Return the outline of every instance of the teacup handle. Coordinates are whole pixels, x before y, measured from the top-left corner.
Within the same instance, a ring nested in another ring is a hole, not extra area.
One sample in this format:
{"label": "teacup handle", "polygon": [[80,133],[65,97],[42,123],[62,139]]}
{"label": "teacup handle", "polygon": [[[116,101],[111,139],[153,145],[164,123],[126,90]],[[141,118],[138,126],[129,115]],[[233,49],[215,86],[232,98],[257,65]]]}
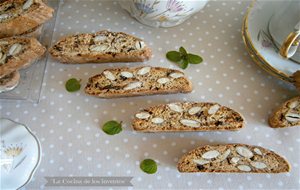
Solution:
{"label": "teacup handle", "polygon": [[280,55],[284,57],[285,58],[289,58],[293,56],[296,52],[300,43],[300,30],[296,30],[298,31],[291,32],[285,40],[282,45],[280,49]]}

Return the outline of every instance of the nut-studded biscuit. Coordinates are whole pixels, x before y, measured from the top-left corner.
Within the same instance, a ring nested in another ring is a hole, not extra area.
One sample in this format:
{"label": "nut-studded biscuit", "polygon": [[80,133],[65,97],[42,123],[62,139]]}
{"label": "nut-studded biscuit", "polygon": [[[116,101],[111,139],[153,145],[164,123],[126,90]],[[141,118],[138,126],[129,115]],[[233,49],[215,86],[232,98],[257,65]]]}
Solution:
{"label": "nut-studded biscuit", "polygon": [[140,67],[128,68],[127,67],[108,69],[104,70],[102,73],[97,75],[90,78],[86,87],[85,86],[85,91],[87,94],[96,96],[102,98],[112,98],[119,97],[136,96],[158,94],[183,93],[187,93],[192,91],[192,85],[190,81],[185,77],[183,72],[176,70],[158,67],[142,66],[144,67]]}
{"label": "nut-studded biscuit", "polygon": [[12,90],[19,84],[20,76],[19,72],[17,71],[15,71],[1,78],[0,79],[0,93]]}
{"label": "nut-studded biscuit", "polygon": [[133,129],[137,131],[146,132],[156,132],[187,131],[206,131],[229,130],[237,130],[241,129],[244,125],[244,120],[242,116],[237,112],[229,108],[216,103],[188,102],[174,102],[176,103],[163,104],[144,109],[141,111],[135,114],[135,118],[132,123]]}
{"label": "nut-studded biscuit", "polygon": [[243,144],[226,144],[222,145],[208,145],[201,147],[195,149],[185,154],[179,161],[177,167],[180,172],[186,172],[190,173],[193,172],[232,173],[281,173],[290,171],[290,166],[288,162],[282,157],[274,152],[261,147]]}
{"label": "nut-studded biscuit", "polygon": [[269,123],[271,127],[276,128],[280,128],[296,126],[300,126],[300,96],[297,96],[285,102],[275,110],[273,114],[269,117]]}
{"label": "nut-studded biscuit", "polygon": [[110,32],[105,30],[92,34],[80,34],[67,37],[57,42],[50,50],[51,55],[56,59],[63,63],[94,63],[117,62],[138,62],[148,60],[151,56],[151,52],[150,48],[146,45],[144,41],[140,39],[130,35],[120,32]]}
{"label": "nut-studded biscuit", "polygon": [[25,66],[30,64],[43,55],[46,50],[35,38],[15,37],[12,37],[8,38],[0,39],[0,78],[4,77],[4,76],[9,74],[16,70],[17,70]]}
{"label": "nut-studded biscuit", "polygon": [[39,0],[8,0],[0,3],[0,38],[10,37],[23,34],[29,31],[33,30],[51,18],[52,18],[54,10],[46,5],[43,1]]}

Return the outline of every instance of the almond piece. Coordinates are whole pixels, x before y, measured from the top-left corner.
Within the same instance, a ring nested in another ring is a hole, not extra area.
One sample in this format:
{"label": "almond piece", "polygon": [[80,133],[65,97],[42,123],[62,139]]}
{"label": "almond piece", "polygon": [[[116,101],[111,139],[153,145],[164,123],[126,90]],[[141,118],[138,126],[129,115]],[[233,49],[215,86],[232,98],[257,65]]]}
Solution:
{"label": "almond piece", "polygon": [[156,117],[152,119],[151,122],[156,124],[160,124],[164,122],[164,119],[159,117]]}
{"label": "almond piece", "polygon": [[258,169],[263,169],[267,167],[267,165],[265,163],[261,162],[251,162],[250,164],[254,167]]}
{"label": "almond piece", "polygon": [[128,84],[125,88],[124,86],[124,90],[130,90],[141,87],[142,86],[142,82],[135,82]]}
{"label": "almond piece", "polygon": [[236,147],[236,150],[238,154],[246,158],[250,158],[253,157],[253,153],[247,148],[245,147],[240,146]]}
{"label": "almond piece", "polygon": [[110,47],[106,44],[102,44],[100,45],[95,45],[90,47],[90,50],[94,52],[104,52],[105,51]]}
{"label": "almond piece", "polygon": [[143,49],[145,47],[145,43],[142,41],[137,41],[135,45],[136,49],[139,50]]}
{"label": "almond piece", "polygon": [[238,169],[242,171],[248,172],[252,170],[251,169],[248,165],[241,165],[237,166]]}
{"label": "almond piece", "polygon": [[193,162],[197,163],[195,164],[203,165],[209,163],[210,163],[210,161],[202,159],[194,159]]}
{"label": "almond piece", "polygon": [[24,4],[22,8],[24,9],[22,10],[25,10],[29,8],[31,8],[29,7],[33,4],[33,0],[27,0]]}
{"label": "almond piece", "polygon": [[104,35],[99,35],[95,37],[94,40],[96,42],[100,42],[105,40],[108,38]]}
{"label": "almond piece", "polygon": [[22,45],[18,43],[14,44],[10,47],[8,54],[8,55],[12,55],[12,56],[16,55],[21,52],[22,48]]}
{"label": "almond piece", "polygon": [[139,119],[148,119],[151,115],[147,112],[139,112],[141,113],[137,113],[135,116]]}
{"label": "almond piece", "polygon": [[103,73],[106,78],[113,81],[116,80],[115,76],[113,75],[114,74],[109,71],[104,71]]}
{"label": "almond piece", "polygon": [[182,124],[189,127],[200,127],[200,123],[198,121],[186,119],[181,119],[180,122]]}
{"label": "almond piece", "polygon": [[205,159],[210,159],[218,157],[220,154],[219,152],[215,150],[210,150],[212,151],[205,152],[201,157]]}
{"label": "almond piece", "polygon": [[167,105],[169,106],[168,107],[173,111],[181,113],[183,110],[184,109],[180,108],[182,107],[176,104],[172,103]]}
{"label": "almond piece", "polygon": [[256,154],[261,155],[262,155],[262,153],[260,149],[256,148],[253,149],[253,150]]}
{"label": "almond piece", "polygon": [[190,115],[193,115],[199,112],[199,110],[200,112],[202,108],[200,107],[193,107],[189,109],[188,112]]}
{"label": "almond piece", "polygon": [[212,106],[211,106],[208,111],[208,114],[212,115],[213,114],[214,114],[219,110],[220,106],[216,104]]}
{"label": "almond piece", "polygon": [[145,67],[141,68],[140,70],[138,70],[137,74],[140,75],[144,75],[150,72],[151,68],[152,67]]}
{"label": "almond piece", "polygon": [[236,164],[237,164],[240,159],[239,157],[232,157],[230,161],[231,163]]}
{"label": "almond piece", "polygon": [[184,77],[184,74],[176,72],[174,72],[169,75],[169,76],[175,79],[179,78]]}
{"label": "almond piece", "polygon": [[165,84],[169,82],[171,80],[167,78],[160,78],[156,81],[160,84]]}
{"label": "almond piece", "polygon": [[130,72],[124,71],[123,72],[122,71],[120,75],[126,78],[132,78],[133,76],[134,75]]}

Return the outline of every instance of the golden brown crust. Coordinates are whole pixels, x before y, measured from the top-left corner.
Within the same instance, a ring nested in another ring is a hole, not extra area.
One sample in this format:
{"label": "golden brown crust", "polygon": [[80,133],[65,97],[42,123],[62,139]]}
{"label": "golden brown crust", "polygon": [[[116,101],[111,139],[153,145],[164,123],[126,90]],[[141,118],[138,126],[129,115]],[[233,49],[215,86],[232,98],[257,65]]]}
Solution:
{"label": "golden brown crust", "polygon": [[[151,56],[151,49],[145,45],[142,40],[131,35],[121,32],[110,32],[105,30],[92,34],[81,34],[69,36],[62,39],[57,42],[49,51],[52,56],[56,59],[63,63],[95,63],[118,62],[140,62],[148,60]],[[143,46],[141,49],[137,49],[134,43],[141,41]],[[95,40],[99,36],[105,39]],[[104,47],[105,48],[101,50],[97,49],[97,45],[100,49]]]}
{"label": "golden brown crust", "polygon": [[300,96],[297,96],[285,102],[277,108],[269,118],[269,125],[274,128],[283,128],[287,127],[300,126]]}
{"label": "golden brown crust", "polygon": [[[0,40],[0,45],[2,52],[3,55],[7,55],[7,59],[4,64],[0,64],[0,78],[8,74],[12,73],[12,72],[21,68],[25,65],[27,65],[33,62],[44,54],[46,50],[46,48],[41,45],[35,38],[16,37],[13,37],[9,38],[5,38]],[[22,46],[22,51],[18,54],[14,56],[10,56],[9,53],[9,49],[15,44],[21,44]]]}
{"label": "golden brown crust", "polygon": [[[197,148],[189,152],[182,156],[178,163],[177,167],[179,172],[186,172],[191,173],[195,172],[228,173],[281,173],[290,171],[290,166],[288,162],[282,157],[274,152],[261,147],[243,144],[226,144],[222,145],[208,145]],[[214,158],[212,153],[210,156],[213,156],[208,159],[208,153],[206,156],[202,156],[210,151],[216,151],[220,154]],[[250,151],[250,157],[248,153],[242,150],[243,155],[237,151],[238,147],[241,151],[241,147]]]}
{"label": "golden brown crust", "polygon": [[[0,38],[10,37],[13,36],[22,34],[27,32],[28,31],[33,29],[44,23],[51,18],[52,18],[54,10],[41,1],[36,1],[28,10],[22,11],[18,14],[18,16],[0,22]],[[22,6],[25,1],[23,0],[18,0],[18,2],[16,6]],[[10,0],[1,4],[1,5],[5,3],[12,3],[15,1]]]}
{"label": "golden brown crust", "polygon": [[[134,96],[148,95],[157,94],[180,93],[187,93],[192,91],[192,85],[190,81],[186,78],[182,72],[175,70],[165,68],[144,66],[145,67],[138,67],[130,68],[124,67],[120,68],[108,69],[104,70],[102,73],[97,75],[90,78],[85,90],[87,94],[102,98],[112,98]],[[161,84],[156,81],[161,78],[168,78],[169,81],[165,84]],[[177,73],[183,76],[175,79],[169,76],[172,73]],[[129,78],[123,77],[122,72],[128,72],[133,76]],[[114,80],[109,79],[105,74],[107,72],[111,73]],[[148,72],[142,75],[137,73],[148,70]],[[131,85],[136,85],[136,84],[141,86],[134,87]]]}
{"label": "golden brown crust", "polygon": [[[233,131],[241,129],[244,125],[244,119],[241,114],[227,107],[221,105],[217,103],[197,102],[174,102],[176,103],[163,104],[144,109],[135,114],[135,117],[132,123],[132,126],[134,130],[142,132],[170,132],[193,131],[218,131],[229,130]],[[162,122],[160,123],[155,123],[154,118],[160,118]],[[144,116],[148,113],[147,117]],[[144,117],[140,115],[142,113]]]}

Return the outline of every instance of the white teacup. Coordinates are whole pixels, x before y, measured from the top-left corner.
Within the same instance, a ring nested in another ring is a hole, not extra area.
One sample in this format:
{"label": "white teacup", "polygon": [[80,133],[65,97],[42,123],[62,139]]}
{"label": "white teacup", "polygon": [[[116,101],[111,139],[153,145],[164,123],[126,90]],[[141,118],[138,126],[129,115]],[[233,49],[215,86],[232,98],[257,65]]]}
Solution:
{"label": "white teacup", "polygon": [[170,27],[175,26],[180,24],[186,20],[192,15],[202,9],[206,4],[208,0],[198,0],[196,1],[190,0],[135,0],[119,0],[119,5],[126,10],[135,18],[140,22],[147,25],[155,27]]}
{"label": "white teacup", "polygon": [[300,0],[286,0],[281,2],[280,10],[276,10],[270,21],[269,26],[269,31],[276,45],[280,50],[280,55],[286,58],[290,58],[295,61],[300,63],[300,50],[299,46],[300,42]]}

